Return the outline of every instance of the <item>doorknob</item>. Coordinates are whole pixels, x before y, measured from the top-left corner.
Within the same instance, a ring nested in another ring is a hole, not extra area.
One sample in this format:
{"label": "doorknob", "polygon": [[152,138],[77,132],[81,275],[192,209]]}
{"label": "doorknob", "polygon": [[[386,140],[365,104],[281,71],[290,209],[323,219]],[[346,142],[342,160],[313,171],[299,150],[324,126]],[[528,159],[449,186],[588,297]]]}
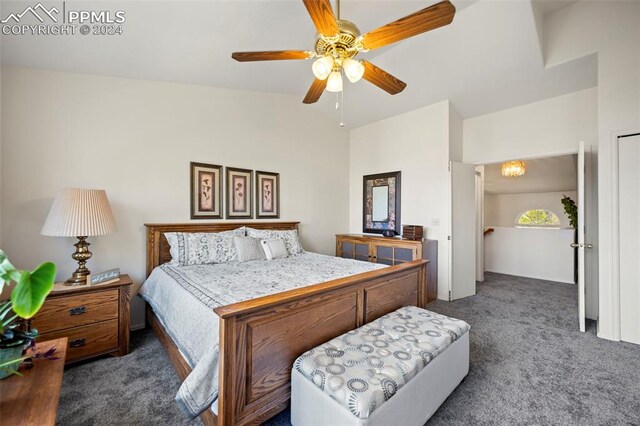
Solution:
{"label": "doorknob", "polygon": [[586,244],[580,243],[572,243],[569,245],[573,248],[593,248],[593,246],[592,244],[584,243]]}

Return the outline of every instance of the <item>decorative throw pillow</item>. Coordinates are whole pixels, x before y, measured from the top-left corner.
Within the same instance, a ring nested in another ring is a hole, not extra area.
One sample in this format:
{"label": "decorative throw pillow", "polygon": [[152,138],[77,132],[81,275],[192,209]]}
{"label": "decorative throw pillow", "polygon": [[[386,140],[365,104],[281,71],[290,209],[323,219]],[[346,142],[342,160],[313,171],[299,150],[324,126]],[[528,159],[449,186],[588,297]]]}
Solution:
{"label": "decorative throw pillow", "polygon": [[260,230],[247,227],[247,235],[251,237],[262,239],[280,239],[284,241],[288,254],[293,255],[304,253],[304,250],[300,241],[296,230]]}
{"label": "decorative throw pillow", "polygon": [[243,262],[255,260],[261,260],[267,258],[261,244],[260,240],[256,238],[240,236],[234,236],[234,241],[236,249],[239,262]]}
{"label": "decorative throw pillow", "polygon": [[266,256],[267,260],[270,260],[284,258],[288,256],[288,252],[284,240],[280,239],[270,239],[268,240],[261,240],[260,242]]}
{"label": "decorative throw pillow", "polygon": [[224,263],[228,262],[237,261],[237,253],[233,238],[235,236],[245,236],[245,227],[233,230],[216,233],[166,233],[165,236],[170,245],[170,251],[172,258],[171,264],[181,266],[204,264]]}

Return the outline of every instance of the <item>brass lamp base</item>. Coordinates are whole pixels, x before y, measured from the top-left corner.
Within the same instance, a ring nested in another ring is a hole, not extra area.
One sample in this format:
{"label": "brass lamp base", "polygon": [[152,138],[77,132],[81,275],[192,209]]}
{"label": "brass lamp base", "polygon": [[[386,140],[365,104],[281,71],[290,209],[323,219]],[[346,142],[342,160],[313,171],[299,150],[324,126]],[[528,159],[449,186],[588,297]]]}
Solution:
{"label": "brass lamp base", "polygon": [[77,237],[79,241],[75,244],[76,250],[72,255],[72,258],[78,262],[79,267],[64,284],[68,286],[75,286],[87,284],[87,276],[91,273],[86,267],[87,261],[92,257],[92,253],[89,250],[90,243],[86,242],[87,236],[80,236]]}

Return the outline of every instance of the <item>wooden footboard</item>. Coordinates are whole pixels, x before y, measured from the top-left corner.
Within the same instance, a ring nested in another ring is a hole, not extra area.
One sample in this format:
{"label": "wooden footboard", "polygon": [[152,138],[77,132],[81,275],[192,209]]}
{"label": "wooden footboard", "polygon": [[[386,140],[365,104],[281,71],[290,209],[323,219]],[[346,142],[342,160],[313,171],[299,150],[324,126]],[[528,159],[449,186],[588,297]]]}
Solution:
{"label": "wooden footboard", "polygon": [[406,264],[369,272],[222,307],[215,309],[220,318],[220,375],[218,406],[218,425],[239,425],[259,423],[287,407],[290,395],[290,372],[294,361],[300,354],[337,336],[371,321],[402,306],[413,305],[424,307],[426,303],[426,277],[427,261],[418,260]]}

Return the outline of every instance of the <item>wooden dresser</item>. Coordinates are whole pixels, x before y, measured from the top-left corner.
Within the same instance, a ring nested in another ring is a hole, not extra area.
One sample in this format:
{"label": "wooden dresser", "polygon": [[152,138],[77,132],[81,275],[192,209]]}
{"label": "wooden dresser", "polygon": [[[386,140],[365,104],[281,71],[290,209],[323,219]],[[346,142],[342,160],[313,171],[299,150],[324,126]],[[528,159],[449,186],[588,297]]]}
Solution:
{"label": "wooden dresser", "polygon": [[122,275],[116,283],[72,287],[57,283],[32,322],[32,327],[39,330],[38,342],[67,336],[68,342],[66,363],[70,363],[106,354],[119,356],[126,355],[129,349],[130,293],[131,280],[128,275]]}
{"label": "wooden dresser", "polygon": [[66,337],[54,340],[43,341],[36,343],[35,352],[28,351],[27,355],[31,356],[36,353],[44,353],[55,346],[56,350],[53,356],[58,359],[46,359],[40,358],[34,359],[32,368],[21,368],[19,372],[21,376],[14,375],[0,381],[0,421],[3,425],[22,426],[54,426],[61,388],[67,345]]}
{"label": "wooden dresser", "polygon": [[427,296],[427,303],[437,299],[437,240],[407,240],[399,238],[391,238],[361,234],[337,234],[336,239],[336,256],[364,261],[389,265],[395,265],[419,259],[431,260],[428,265]]}

